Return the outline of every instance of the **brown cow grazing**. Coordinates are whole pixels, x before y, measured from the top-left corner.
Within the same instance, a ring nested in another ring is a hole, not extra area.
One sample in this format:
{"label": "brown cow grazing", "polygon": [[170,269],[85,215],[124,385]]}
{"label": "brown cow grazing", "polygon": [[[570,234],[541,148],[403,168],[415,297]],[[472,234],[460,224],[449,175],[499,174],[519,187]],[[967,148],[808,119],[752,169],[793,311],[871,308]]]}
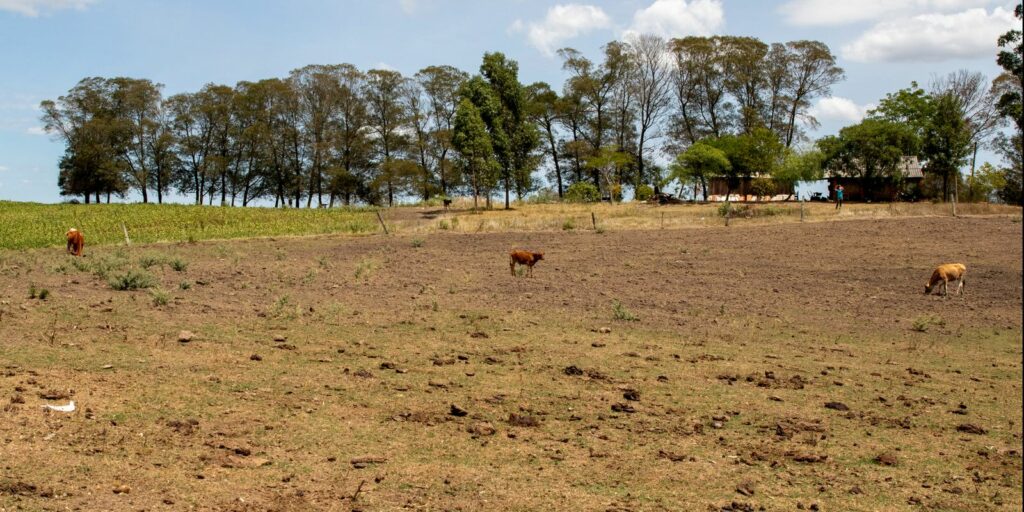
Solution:
{"label": "brown cow grazing", "polygon": [[936,268],[925,288],[925,294],[929,294],[938,283],[942,281],[942,295],[946,297],[947,293],[948,282],[952,280],[959,280],[956,293],[962,296],[965,283],[966,268],[965,264],[955,263],[952,264],[943,264]]}
{"label": "brown cow grazing", "polygon": [[515,276],[515,264],[524,265],[527,267],[527,277],[532,277],[533,266],[539,261],[543,259],[543,252],[534,252],[519,250],[513,250],[510,254],[510,270],[512,275]]}
{"label": "brown cow grazing", "polygon": [[67,242],[66,252],[74,256],[82,256],[84,247],[84,237],[80,231],[75,228],[71,228],[66,234]]}

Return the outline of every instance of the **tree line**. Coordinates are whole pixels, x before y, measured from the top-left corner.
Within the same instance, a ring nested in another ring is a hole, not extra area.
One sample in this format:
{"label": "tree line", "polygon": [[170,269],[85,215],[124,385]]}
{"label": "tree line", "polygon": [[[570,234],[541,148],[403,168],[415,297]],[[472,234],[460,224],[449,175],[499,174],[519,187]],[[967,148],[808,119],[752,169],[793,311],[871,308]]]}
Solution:
{"label": "tree line", "polygon": [[[257,200],[273,200],[275,206],[392,205],[401,198],[470,195],[490,206],[493,195],[503,196],[505,206],[549,183],[552,198],[618,199],[628,187],[641,199],[658,192],[674,179],[708,195],[708,180],[724,178],[731,194],[745,178],[760,196],[827,174],[860,178],[866,190],[902,179],[901,159],[916,155],[925,165],[935,196],[948,197],[949,184],[979,145],[989,144],[1003,154],[1010,166],[996,170],[990,166],[966,187],[972,195],[996,189],[1007,202],[1020,202],[1020,30],[1001,36],[999,63],[1007,70],[990,85],[984,75],[963,71],[935,80],[928,92],[916,85],[889,95],[861,122],[814,142],[805,133],[818,125],[810,107],[845,76],[828,46],[815,40],[767,44],[753,37],[721,36],[666,39],[648,34],[604,45],[596,61],[569,47],[558,51],[567,78],[558,91],[545,82],[522,83],[516,62],[499,52],[486,53],[476,75],[445,65],[425,67],[410,77],[386,68],[362,71],[349,64],[305,66],[285,77],[228,85],[208,84],[197,92],[163,96],[161,85],[145,79],[87,77],[58,100],[42,102],[44,127],[65,142],[58,183],[63,195],[81,197],[88,202],[137,192],[144,202],[160,202],[172,191],[191,197],[196,204],[248,205]],[[1008,135],[998,129],[1008,120],[1016,122],[1017,133]],[[670,166],[658,165],[660,155],[669,155]]]}
{"label": "tree line", "polygon": [[558,51],[568,77],[559,92],[546,82],[523,84],[515,61],[500,53],[486,53],[476,75],[445,65],[427,67],[410,76],[386,69],[360,70],[351,64],[305,66],[282,78],[238,82],[234,87],[210,83],[198,91],[163,96],[162,85],[146,79],[86,77],[64,95],[41,103],[45,129],[65,142],[58,183],[62,194],[89,202],[136,193],[146,202],[162,202],[171,191],[191,197],[197,204],[248,205],[257,200],[273,200],[276,206],[305,207],[360,203],[393,205],[398,198],[470,194],[490,202],[492,195],[503,195],[506,204],[537,190],[545,180],[561,198],[574,183],[590,184],[606,196],[620,196],[624,187],[660,189],[670,173],[654,163],[656,151],[678,152],[700,140],[767,130],[784,148],[804,139],[804,128],[815,125],[809,106],[844,77],[827,45],[813,40],[768,44],[751,37],[718,36],[671,39],[644,34],[631,40],[608,42],[595,62],[571,47]]}

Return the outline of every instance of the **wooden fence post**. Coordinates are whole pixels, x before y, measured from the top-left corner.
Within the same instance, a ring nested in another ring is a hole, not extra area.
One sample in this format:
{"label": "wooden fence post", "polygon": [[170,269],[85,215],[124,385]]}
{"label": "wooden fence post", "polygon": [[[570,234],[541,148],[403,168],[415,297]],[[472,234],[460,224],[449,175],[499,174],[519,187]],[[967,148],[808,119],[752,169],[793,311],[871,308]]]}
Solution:
{"label": "wooden fence post", "polygon": [[381,225],[385,233],[385,235],[389,235],[389,233],[385,223],[383,220],[379,210],[378,211],[377,209],[376,214]]}

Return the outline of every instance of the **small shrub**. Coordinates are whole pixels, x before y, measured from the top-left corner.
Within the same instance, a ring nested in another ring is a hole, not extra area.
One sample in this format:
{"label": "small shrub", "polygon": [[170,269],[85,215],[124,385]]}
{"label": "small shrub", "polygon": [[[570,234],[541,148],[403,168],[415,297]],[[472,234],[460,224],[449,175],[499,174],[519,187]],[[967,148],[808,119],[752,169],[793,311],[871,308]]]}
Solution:
{"label": "small shrub", "polygon": [[150,291],[152,298],[152,302],[154,306],[158,307],[168,305],[170,298],[168,293],[160,289],[154,289]]}
{"label": "small shrub", "polygon": [[646,184],[642,184],[636,188],[634,195],[634,199],[638,201],[647,201],[651,199],[654,195],[654,191],[652,187]]}
{"label": "small shrub", "polygon": [[60,264],[54,268],[54,272],[60,274],[66,274],[68,270],[67,266],[63,264]]}
{"label": "small shrub", "polygon": [[751,184],[751,191],[759,198],[769,197],[774,195],[776,190],[776,183],[770,178],[756,178]]}
{"label": "small shrub", "polygon": [[139,263],[142,268],[147,270],[154,266],[163,265],[164,261],[162,257],[154,255],[145,255],[139,258]]}
{"label": "small shrub", "polygon": [[112,289],[122,291],[152,288],[155,284],[155,280],[152,275],[142,271],[138,271],[131,269],[124,273],[112,276],[108,279],[108,283]]}
{"label": "small shrub", "polygon": [[181,281],[179,284],[179,289],[183,290],[187,290],[191,289],[192,285],[191,282],[187,281]]}
{"label": "small shrub", "polygon": [[172,269],[177,272],[184,272],[188,266],[187,262],[178,258],[174,258],[170,263]]}
{"label": "small shrub", "polygon": [[36,299],[38,294],[36,286],[34,284],[30,284],[29,291],[29,298],[32,299]]}
{"label": "small shrub", "polygon": [[446,220],[441,219],[438,224],[438,228],[442,230],[448,230],[451,228],[449,222]]}
{"label": "small shrub", "polygon": [[601,198],[600,192],[596,186],[587,182],[579,182],[570,186],[565,192],[565,200],[569,202],[582,203],[598,202]]}
{"label": "small shrub", "polygon": [[420,239],[413,239],[411,243],[412,247],[415,248],[419,248],[423,246],[424,242],[424,240]]}
{"label": "small shrub", "polygon": [[639,321],[639,317],[638,317],[628,310],[622,305],[620,301],[614,300],[612,305],[613,313],[613,317],[615,320],[628,321]]}
{"label": "small shrub", "polygon": [[724,217],[728,215],[732,211],[732,207],[729,202],[725,202],[718,206],[717,210],[718,216]]}
{"label": "small shrub", "polygon": [[41,300],[45,300],[49,297],[50,293],[48,289],[44,288],[39,291],[38,295],[38,299]]}
{"label": "small shrub", "polygon": [[595,228],[595,232],[598,234],[602,234],[605,233],[605,229],[603,226],[599,226]]}
{"label": "small shrub", "polygon": [[570,231],[575,229],[575,224],[574,219],[570,218],[565,220],[562,226],[562,229],[566,231]]}

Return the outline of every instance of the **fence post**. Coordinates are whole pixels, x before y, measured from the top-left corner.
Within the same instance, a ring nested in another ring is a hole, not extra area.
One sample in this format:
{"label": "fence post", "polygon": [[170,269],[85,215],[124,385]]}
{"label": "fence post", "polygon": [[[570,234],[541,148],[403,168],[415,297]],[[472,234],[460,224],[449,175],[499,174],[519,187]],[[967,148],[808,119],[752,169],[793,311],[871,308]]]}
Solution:
{"label": "fence post", "polygon": [[804,222],[805,213],[804,212],[804,202],[801,198],[799,202],[800,206],[800,222]]}
{"label": "fence post", "polygon": [[727,227],[728,227],[730,222],[731,212],[731,205],[727,198],[725,205],[726,206],[725,225]]}
{"label": "fence post", "polygon": [[389,235],[389,233],[385,223],[383,220],[379,210],[378,211],[377,209],[376,214],[381,225],[385,233],[385,235]]}
{"label": "fence post", "polygon": [[122,227],[125,239],[126,245],[130,247],[131,244],[128,232],[125,223],[122,222]]}
{"label": "fence post", "polygon": [[596,232],[597,229],[596,222],[596,216],[594,212],[591,212],[592,222],[593,228]]}

